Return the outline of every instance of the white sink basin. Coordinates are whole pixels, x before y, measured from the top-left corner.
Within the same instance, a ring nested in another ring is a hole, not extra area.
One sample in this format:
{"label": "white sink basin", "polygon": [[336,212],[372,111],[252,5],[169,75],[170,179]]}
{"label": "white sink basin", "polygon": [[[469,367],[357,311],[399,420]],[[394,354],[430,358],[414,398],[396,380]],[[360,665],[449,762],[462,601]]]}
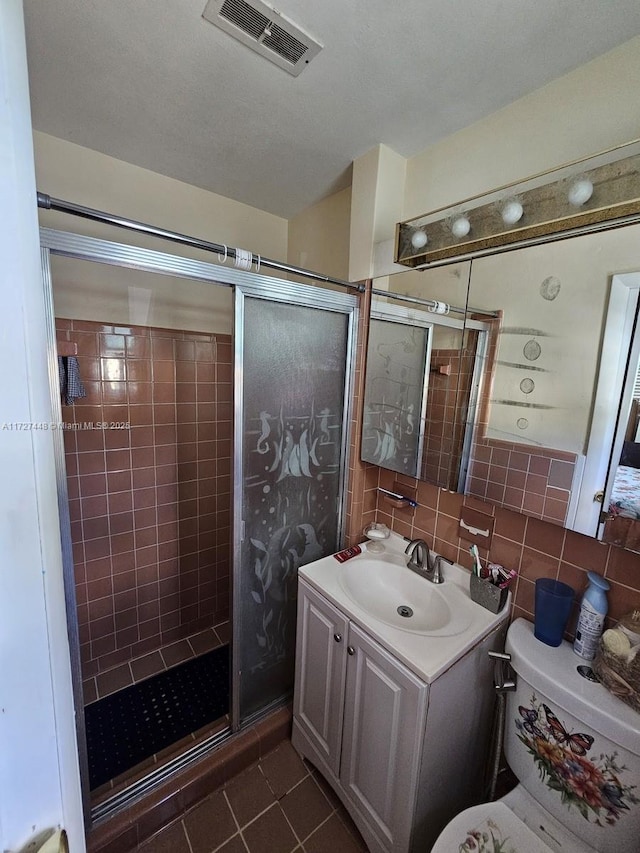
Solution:
{"label": "white sink basin", "polygon": [[385,555],[373,558],[364,555],[341,564],[338,576],[339,584],[350,599],[373,617],[400,630],[435,636],[451,636],[465,632],[472,620],[472,612],[463,593],[453,584],[437,585],[422,577]]}
{"label": "white sink basin", "polygon": [[[392,531],[389,539],[385,540],[383,554],[367,552],[365,544],[361,554],[341,562],[331,555],[300,567],[299,576],[339,610],[349,620],[365,631],[425,682],[430,683],[491,632],[505,625],[509,614],[510,599],[501,613],[494,614],[471,600],[469,589],[470,573],[460,565],[447,563],[443,564],[444,584],[435,584],[408,569],[405,551],[408,542]],[[397,608],[410,608],[412,615],[403,617]]]}

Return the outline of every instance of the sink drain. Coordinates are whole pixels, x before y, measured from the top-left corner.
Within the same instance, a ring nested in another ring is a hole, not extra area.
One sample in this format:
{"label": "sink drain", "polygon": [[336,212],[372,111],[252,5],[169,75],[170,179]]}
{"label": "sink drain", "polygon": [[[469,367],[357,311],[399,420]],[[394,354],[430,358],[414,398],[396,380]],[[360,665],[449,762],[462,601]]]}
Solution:
{"label": "sink drain", "polygon": [[401,616],[407,618],[413,616],[413,611],[411,607],[404,605],[402,605],[397,608],[397,613]]}

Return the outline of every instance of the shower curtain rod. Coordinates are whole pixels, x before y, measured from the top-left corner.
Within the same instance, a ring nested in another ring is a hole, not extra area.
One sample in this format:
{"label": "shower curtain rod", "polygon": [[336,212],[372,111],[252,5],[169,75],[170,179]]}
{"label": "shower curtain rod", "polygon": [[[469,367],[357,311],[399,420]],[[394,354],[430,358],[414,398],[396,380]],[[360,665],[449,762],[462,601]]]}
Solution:
{"label": "shower curtain rod", "polygon": [[[51,197],[45,193],[37,192],[37,204],[39,208],[61,212],[110,225],[123,228],[218,254],[225,253],[225,258],[236,259],[236,249],[225,245],[207,241],[108,213]],[[250,263],[280,271],[356,290],[362,294],[366,287],[360,283],[352,283],[291,265],[286,264],[254,254],[246,250],[246,254],[250,255]]]}
{"label": "shower curtain rod", "polygon": [[[390,291],[382,290],[372,288],[372,294],[402,301],[424,305],[431,308],[437,307],[438,303],[433,300],[405,295]],[[493,311],[489,311],[482,309],[475,309],[471,307],[463,308],[446,303],[450,312],[466,314],[467,312],[474,313],[481,313],[487,316],[494,317],[498,317],[497,312]]]}

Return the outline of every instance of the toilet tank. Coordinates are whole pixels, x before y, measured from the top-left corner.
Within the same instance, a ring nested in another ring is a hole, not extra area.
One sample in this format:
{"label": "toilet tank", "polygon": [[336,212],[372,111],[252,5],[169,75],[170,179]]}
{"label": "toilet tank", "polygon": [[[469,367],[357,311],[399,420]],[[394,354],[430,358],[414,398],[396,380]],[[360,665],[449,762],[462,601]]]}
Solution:
{"label": "toilet tank", "polygon": [[534,637],[532,624],[521,618],[511,623],[507,636],[506,650],[511,656],[511,664],[517,675],[515,692],[507,694],[504,749],[508,764],[528,792],[550,813],[591,848],[604,853],[640,851],[640,714],[609,693],[603,686],[582,677],[577,670],[587,664],[575,654],[567,641],[555,648],[543,644]]}

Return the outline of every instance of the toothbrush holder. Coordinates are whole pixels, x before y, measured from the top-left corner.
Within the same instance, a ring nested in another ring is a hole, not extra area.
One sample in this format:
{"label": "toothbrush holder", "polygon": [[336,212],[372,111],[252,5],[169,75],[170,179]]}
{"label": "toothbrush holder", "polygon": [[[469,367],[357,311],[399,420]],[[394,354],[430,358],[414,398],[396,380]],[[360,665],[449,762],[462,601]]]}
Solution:
{"label": "toothbrush holder", "polygon": [[501,589],[496,585],[485,579],[483,579],[474,574],[470,574],[470,595],[472,600],[494,613],[500,612],[506,603],[508,592],[507,588]]}

